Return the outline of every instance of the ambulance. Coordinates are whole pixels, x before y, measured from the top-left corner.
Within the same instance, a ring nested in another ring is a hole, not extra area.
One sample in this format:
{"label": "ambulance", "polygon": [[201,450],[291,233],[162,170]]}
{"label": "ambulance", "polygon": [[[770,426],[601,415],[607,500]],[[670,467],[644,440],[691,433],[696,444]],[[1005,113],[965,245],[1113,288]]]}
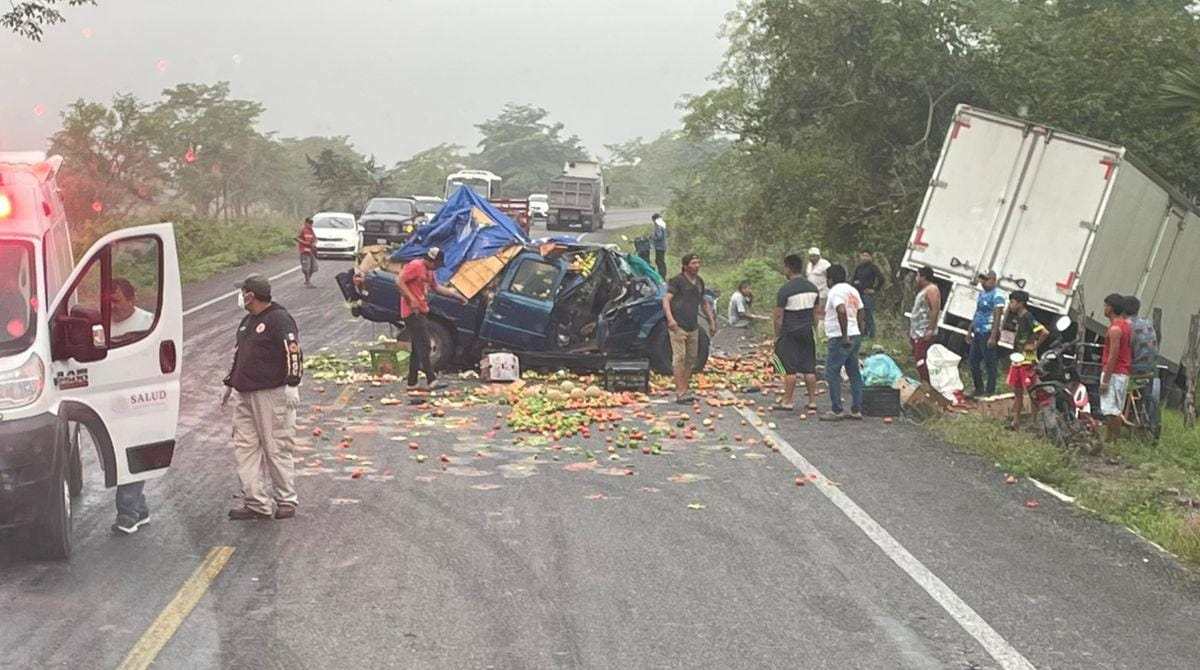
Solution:
{"label": "ambulance", "polygon": [[34,557],[65,560],[72,551],[72,504],[83,488],[81,444],[94,444],[107,488],[163,476],[173,460],[180,403],[180,362],[182,355],[182,301],[177,252],[171,223],[126,228],[103,235],[78,260],[73,256],[70,227],[56,179],[63,159],[38,152],[0,153],[0,529],[24,529],[0,534],[5,542],[26,534]]}

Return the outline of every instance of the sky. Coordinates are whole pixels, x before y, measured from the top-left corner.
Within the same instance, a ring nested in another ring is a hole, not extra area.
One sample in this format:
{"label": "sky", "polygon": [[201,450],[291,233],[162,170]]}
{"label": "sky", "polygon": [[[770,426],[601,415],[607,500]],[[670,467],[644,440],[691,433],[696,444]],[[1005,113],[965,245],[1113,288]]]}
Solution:
{"label": "sky", "polygon": [[47,137],[59,128],[60,112],[77,98],[108,103],[116,93],[131,93],[147,101],[179,83],[229,81],[234,96],[266,104],[259,130],[279,132],[279,136],[348,135],[358,150],[389,164],[445,141],[474,148],[479,138],[474,124],[494,116],[508,101],[544,107],[594,154],[603,154],[603,146],[641,136],[649,139],[681,123],[677,104],[683,95],[707,91],[727,45],[718,32],[737,0],[99,0],[96,7],[62,7],[68,22],[49,28],[40,44],[5,31],[0,37],[0,150],[45,149]]}

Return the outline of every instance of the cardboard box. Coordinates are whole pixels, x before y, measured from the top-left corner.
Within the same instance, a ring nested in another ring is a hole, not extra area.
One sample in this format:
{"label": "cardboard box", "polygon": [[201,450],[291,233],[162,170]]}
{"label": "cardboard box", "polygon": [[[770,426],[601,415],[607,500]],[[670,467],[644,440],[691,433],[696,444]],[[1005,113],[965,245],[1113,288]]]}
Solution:
{"label": "cardboard box", "polygon": [[951,402],[930,385],[926,383],[916,383],[912,380],[902,378],[894,385],[899,391],[902,404],[905,410],[921,416],[929,416],[940,413],[950,406]]}
{"label": "cardboard box", "polygon": [[1011,411],[1013,399],[1013,393],[1004,393],[988,397],[975,399],[975,405],[974,412],[978,414],[989,418],[1002,420],[1008,418]]}
{"label": "cardboard box", "polygon": [[490,382],[513,382],[520,379],[519,360],[515,354],[504,352],[486,353],[480,361],[480,376],[482,380]]}

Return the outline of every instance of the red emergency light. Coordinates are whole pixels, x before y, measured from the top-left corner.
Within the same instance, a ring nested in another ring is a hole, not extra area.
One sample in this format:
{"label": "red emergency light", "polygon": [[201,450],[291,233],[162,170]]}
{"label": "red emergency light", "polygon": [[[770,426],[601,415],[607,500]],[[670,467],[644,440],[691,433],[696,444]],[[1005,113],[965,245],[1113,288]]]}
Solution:
{"label": "red emergency light", "polygon": [[0,192],[0,220],[8,219],[13,213],[13,204],[11,199],[8,194]]}

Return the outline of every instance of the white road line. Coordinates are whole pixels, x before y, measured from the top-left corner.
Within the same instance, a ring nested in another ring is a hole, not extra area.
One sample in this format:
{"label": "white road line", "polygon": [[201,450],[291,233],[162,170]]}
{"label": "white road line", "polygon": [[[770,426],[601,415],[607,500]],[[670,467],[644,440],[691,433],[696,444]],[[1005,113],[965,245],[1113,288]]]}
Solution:
{"label": "white road line", "polygon": [[[237,290],[232,291],[214,298],[188,309],[183,312],[183,316],[187,316],[226,299],[237,295]],[[298,265],[289,269],[274,275],[267,279],[274,280],[300,270]]]}
{"label": "white road line", "polygon": [[1064,493],[1055,488],[1031,477],[1026,478],[1038,488],[1047,493],[1057,498],[1061,501],[1067,503],[1075,503],[1077,499]]}
{"label": "white road line", "polygon": [[781,452],[803,475],[815,474],[817,479],[807,483],[814,486],[853,523],[857,526],[900,568],[929,595],[1006,670],[1034,670],[1034,666],[942,581],[917,559],[848,496],[828,480],[802,455],[751,411],[743,408],[737,411],[765,437],[775,442]]}

